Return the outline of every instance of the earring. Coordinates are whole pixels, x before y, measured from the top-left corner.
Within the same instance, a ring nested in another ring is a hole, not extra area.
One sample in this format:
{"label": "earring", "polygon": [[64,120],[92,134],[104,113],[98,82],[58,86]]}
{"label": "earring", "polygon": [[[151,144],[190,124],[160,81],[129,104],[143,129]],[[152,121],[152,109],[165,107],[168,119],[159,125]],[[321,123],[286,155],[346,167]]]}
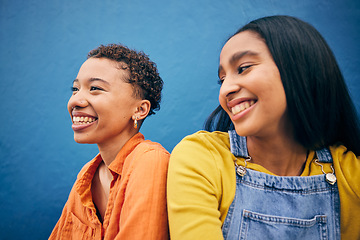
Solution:
{"label": "earring", "polygon": [[138,117],[135,117],[134,122],[134,128],[137,129],[138,127],[138,122],[137,121]]}

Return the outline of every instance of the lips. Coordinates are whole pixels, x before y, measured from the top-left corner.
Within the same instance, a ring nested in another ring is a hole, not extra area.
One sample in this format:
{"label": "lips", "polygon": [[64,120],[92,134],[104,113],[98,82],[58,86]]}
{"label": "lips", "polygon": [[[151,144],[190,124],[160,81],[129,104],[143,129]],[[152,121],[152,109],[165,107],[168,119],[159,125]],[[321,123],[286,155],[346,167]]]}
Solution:
{"label": "lips", "polygon": [[73,116],[73,124],[77,125],[88,124],[93,122],[97,120],[95,117],[83,116]]}
{"label": "lips", "polygon": [[72,112],[72,120],[73,124],[72,127],[74,131],[78,131],[86,128],[94,124],[97,120],[97,118],[93,116],[89,115],[85,113],[77,112]]}

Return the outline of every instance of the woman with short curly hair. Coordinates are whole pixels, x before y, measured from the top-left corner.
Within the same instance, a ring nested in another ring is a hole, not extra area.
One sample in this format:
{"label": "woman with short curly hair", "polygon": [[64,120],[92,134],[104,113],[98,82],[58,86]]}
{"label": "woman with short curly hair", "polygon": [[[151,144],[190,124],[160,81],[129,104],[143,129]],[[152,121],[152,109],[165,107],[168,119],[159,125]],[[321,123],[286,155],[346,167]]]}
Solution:
{"label": "woman with short curly hair", "polygon": [[155,64],[143,52],[139,52],[118,44],[101,45],[88,53],[88,58],[81,67],[72,87],[73,93],[68,103],[68,108],[72,121],[72,126],[75,141],[79,143],[97,144],[100,152],[95,158],[85,165],[78,175],[62,214],[49,239],[168,239],[168,228],[165,193],[167,170],[169,154],[160,144],[146,140],[139,130],[145,118],[160,109],[161,91],[163,86],[163,82],[159,75]]}

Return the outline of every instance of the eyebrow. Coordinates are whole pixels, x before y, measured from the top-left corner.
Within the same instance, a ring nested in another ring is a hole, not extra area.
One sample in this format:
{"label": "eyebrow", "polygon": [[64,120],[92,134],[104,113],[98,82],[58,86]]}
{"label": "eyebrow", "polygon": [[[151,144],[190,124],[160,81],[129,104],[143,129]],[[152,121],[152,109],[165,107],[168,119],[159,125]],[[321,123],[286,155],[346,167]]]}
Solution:
{"label": "eyebrow", "polygon": [[[240,51],[242,52],[237,52],[232,55],[229,62],[231,65],[235,65],[233,64],[237,62],[237,61],[245,56],[258,56],[259,54],[255,52],[251,51]],[[222,69],[223,69],[221,65],[220,65],[218,70],[218,74],[219,76]]]}
{"label": "eyebrow", "polygon": [[[89,84],[90,83],[93,82],[98,81],[102,82],[108,85],[110,85],[110,83],[100,78],[92,78],[88,79]],[[73,83],[78,82],[80,81],[77,79],[76,78],[73,82]]]}

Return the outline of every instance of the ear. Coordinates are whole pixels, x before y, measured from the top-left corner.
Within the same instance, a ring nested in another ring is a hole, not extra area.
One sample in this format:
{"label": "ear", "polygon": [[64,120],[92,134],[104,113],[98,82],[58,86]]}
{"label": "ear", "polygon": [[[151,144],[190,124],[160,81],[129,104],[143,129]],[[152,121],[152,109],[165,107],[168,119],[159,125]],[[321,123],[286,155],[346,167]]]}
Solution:
{"label": "ear", "polygon": [[142,120],[146,118],[149,113],[151,106],[151,105],[150,101],[145,99],[140,101],[137,108],[135,112],[135,116],[137,117],[137,120]]}

